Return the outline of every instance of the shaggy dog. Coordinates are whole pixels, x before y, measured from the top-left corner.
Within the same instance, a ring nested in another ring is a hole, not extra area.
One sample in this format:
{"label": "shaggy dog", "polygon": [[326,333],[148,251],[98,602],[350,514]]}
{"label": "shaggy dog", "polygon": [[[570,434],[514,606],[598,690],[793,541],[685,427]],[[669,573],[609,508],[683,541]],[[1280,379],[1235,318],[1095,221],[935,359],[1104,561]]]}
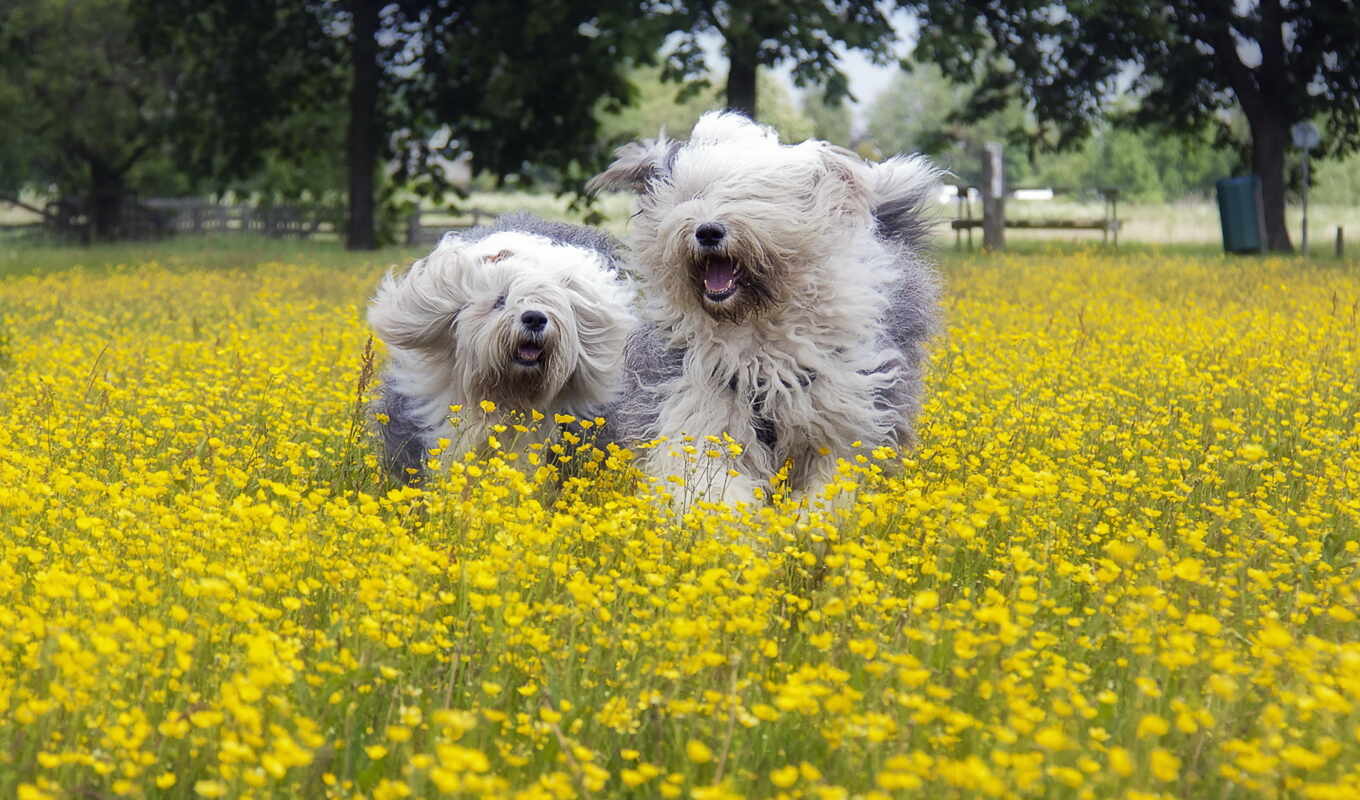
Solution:
{"label": "shaggy dog", "polygon": [[[629,294],[617,271],[615,242],[599,231],[518,214],[499,218],[492,226],[447,234],[434,251],[400,276],[389,273],[380,284],[367,312],[370,325],[391,350],[375,410],[387,418],[381,429],[386,467],[397,477],[408,480],[418,475],[430,452],[446,439],[445,462],[486,444],[494,425],[528,421],[533,410],[592,418],[616,397],[623,360],[623,348],[633,323]],[[546,424],[531,434],[502,433],[502,438],[519,437],[510,446],[521,450],[546,440],[555,430]],[[479,404],[488,399],[497,409],[487,413]]]}
{"label": "shaggy dog", "polygon": [[[937,279],[921,253],[927,225],[921,209],[934,192],[938,173],[919,157],[896,157],[875,165],[823,141],[781,146],[774,131],[731,112],[703,115],[685,144],[662,137],[622,147],[615,162],[592,182],[592,188],[628,188],[639,194],[639,208],[630,226],[635,265],[644,297],[644,324],[629,340],[623,400],[612,410],[613,433],[634,442],[663,437],[669,442],[649,451],[644,464],[654,476],[685,475],[686,494],[716,500],[747,500],[782,471],[794,492],[816,492],[835,476],[838,458],[852,456],[855,446],[908,445],[921,401],[924,345],[937,323]],[[741,450],[718,438],[728,433]],[[679,444],[693,436],[688,455]]]}

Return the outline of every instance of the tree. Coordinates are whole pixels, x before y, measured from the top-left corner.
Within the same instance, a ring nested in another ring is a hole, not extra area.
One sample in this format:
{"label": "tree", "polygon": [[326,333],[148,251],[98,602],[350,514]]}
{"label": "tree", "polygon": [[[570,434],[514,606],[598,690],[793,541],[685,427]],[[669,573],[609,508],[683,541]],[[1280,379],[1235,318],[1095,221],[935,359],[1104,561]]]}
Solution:
{"label": "tree", "polygon": [[77,4],[48,0],[14,0],[0,9],[0,117],[6,121],[0,160],[0,191],[17,203],[18,190],[25,185],[53,187],[64,201],[88,215],[94,238],[109,239],[119,235],[126,199],[138,190],[154,186],[154,176],[144,167],[162,155],[171,130],[169,109],[178,83],[171,64],[143,56],[130,41],[131,28],[124,0],[89,0]]}
{"label": "tree", "polygon": [[[338,83],[349,95],[346,142],[349,207],[346,243],[354,249],[375,246],[374,218],[379,184],[413,189],[426,197],[441,198],[450,188],[437,164],[470,154],[473,171],[502,176],[524,173],[529,163],[550,166],[571,183],[582,183],[608,156],[598,145],[596,106],[618,107],[632,97],[624,70],[653,57],[666,31],[661,18],[644,16],[639,0],[472,0],[348,0],[344,4],[312,0],[215,0],[136,0],[144,43],[155,52],[172,51],[186,62],[197,97],[232,120],[228,135],[193,135],[195,151],[211,156],[193,163],[222,176],[278,147],[305,147],[307,142],[285,141],[279,132],[292,129],[285,120],[334,105]],[[279,40],[281,68],[258,63],[260,48],[249,44],[262,38]],[[237,116],[243,90],[257,92],[253,124]],[[248,124],[254,133],[239,146],[223,144]]]}
{"label": "tree", "polygon": [[382,0],[349,0],[351,82],[349,96],[349,117],[347,131],[348,195],[350,200],[346,231],[346,248],[352,250],[376,249],[378,243],[375,226],[375,174],[377,169],[383,125],[378,117],[378,95],[381,72],[378,38]]}
{"label": "tree", "polygon": [[794,80],[797,86],[824,85],[827,98],[834,102],[849,95],[847,78],[837,67],[839,46],[862,50],[879,63],[887,60],[895,34],[891,24],[877,4],[858,0],[691,0],[667,5],[674,10],[657,16],[682,35],[666,60],[665,78],[702,81],[709,71],[700,37],[716,32],[723,40],[723,53],[729,61],[725,95],[727,106],[757,119],[757,68],[791,63]]}
{"label": "tree", "polygon": [[[965,183],[976,183],[980,178],[979,152],[984,141],[1010,139],[1012,146],[1006,149],[1006,173],[1009,184],[1074,189],[1119,188],[1127,198],[1154,202],[1213,191],[1214,180],[1231,171],[1238,157],[1235,151],[1214,147],[1208,129],[1168,134],[1121,125],[1104,118],[1093,121],[1090,135],[1081,143],[1060,152],[1041,152],[1024,146],[1037,130],[1035,118],[1016,99],[984,118],[966,123],[959,121],[973,87],[952,85],[935,64],[923,63],[897,75],[869,108],[867,134],[880,154],[923,151]],[[1121,108],[1131,107],[1127,97],[1113,99],[1107,104],[1116,118]]]}
{"label": "tree", "polygon": [[1249,125],[1252,169],[1262,179],[1267,247],[1280,251],[1292,250],[1285,222],[1285,155],[1291,125],[1316,117],[1326,120],[1325,155],[1340,155],[1360,147],[1360,16],[1348,0],[1262,0],[1251,4],[1220,0],[1109,1],[1100,3],[1041,0],[902,0],[901,5],[916,10],[922,22],[915,57],[939,64],[953,80],[977,84],[963,117],[981,118],[1021,95],[1041,126],[1037,142],[1061,149],[1082,140],[1123,83],[1140,99],[1131,121],[1138,125],[1195,132],[1220,121],[1223,111],[1239,108]]}
{"label": "tree", "polygon": [[[981,180],[980,168],[982,148],[985,142],[1027,136],[1027,114],[1017,102],[1009,103],[983,117],[964,123],[958,121],[966,96],[932,64],[923,64],[897,74],[869,108],[866,133],[882,157],[900,153],[924,153],[966,183],[975,184]],[[1005,150],[1007,180],[1012,183],[1023,182],[1029,174],[1025,148],[1016,146]]]}
{"label": "tree", "polygon": [[[671,136],[684,138],[703,113],[725,107],[717,91],[710,88],[698,93],[682,92],[683,98],[676,98],[676,87],[661,80],[659,67],[640,67],[629,72],[628,78],[636,88],[637,100],[625,107],[598,113],[602,141],[611,143],[655,136],[663,129]],[[796,106],[788,91],[773,73],[762,69],[758,78],[761,93],[768,100],[764,122],[777,130],[783,142],[797,142],[815,135],[815,123]]]}
{"label": "tree", "polygon": [[[661,80],[659,68],[650,66],[636,69],[628,75],[636,90],[636,101],[601,117],[602,133],[611,141],[655,136],[663,127],[671,136],[685,136],[703,113],[726,108],[720,93],[710,87],[696,94],[682,89],[677,96],[676,87]],[[815,123],[796,103],[789,91],[773,72],[761,69],[757,79],[758,91],[766,100],[762,123],[774,128],[784,142],[798,142],[815,135]]]}

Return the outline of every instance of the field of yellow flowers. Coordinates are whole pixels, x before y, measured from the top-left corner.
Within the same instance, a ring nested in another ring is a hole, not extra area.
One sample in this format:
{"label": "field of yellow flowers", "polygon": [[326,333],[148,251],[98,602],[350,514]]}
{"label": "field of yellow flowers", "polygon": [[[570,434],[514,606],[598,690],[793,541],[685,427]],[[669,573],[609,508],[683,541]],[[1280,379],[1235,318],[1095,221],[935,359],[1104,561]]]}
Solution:
{"label": "field of yellow flowers", "polygon": [[1360,270],[1298,262],[1083,253],[962,260],[947,265],[949,329],[936,344],[919,449],[904,455],[875,451],[845,465],[838,511],[808,515],[784,502],[756,508],[696,508],[677,518],[657,489],[630,474],[628,453],[581,450],[456,461],[428,493],[386,485],[376,471],[364,399],[373,386],[361,310],[379,270],[276,263],[231,270],[148,264],[0,278],[0,796],[24,798],[412,796],[713,798],[1070,797],[1360,797]]}

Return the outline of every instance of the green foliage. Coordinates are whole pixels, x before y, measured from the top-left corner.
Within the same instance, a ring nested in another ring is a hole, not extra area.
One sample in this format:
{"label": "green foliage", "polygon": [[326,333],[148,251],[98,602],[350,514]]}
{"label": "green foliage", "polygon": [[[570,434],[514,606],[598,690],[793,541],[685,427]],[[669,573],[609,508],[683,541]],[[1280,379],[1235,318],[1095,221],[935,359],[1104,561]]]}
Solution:
{"label": "green foliage", "polygon": [[[544,179],[575,190],[604,163],[609,150],[600,146],[596,109],[617,110],[634,96],[623,74],[628,65],[649,62],[659,47],[669,24],[634,0],[491,1],[409,0],[398,3],[248,0],[133,0],[142,45],[181,64],[189,117],[207,109],[234,135],[222,136],[217,126],[187,125],[177,147],[180,163],[190,174],[268,198],[331,198],[344,189],[349,195],[352,244],[371,245],[366,219],[376,218],[380,237],[396,235],[406,208],[417,201],[438,202],[457,190],[443,167],[465,159],[474,173],[522,184]],[[377,84],[376,109],[352,96],[348,107],[337,103],[337,87],[373,85]],[[376,24],[356,25],[353,11],[360,6],[376,17]],[[366,178],[370,170],[380,178],[371,198]],[[359,56],[366,42],[377,52],[376,60]],[[362,143],[378,142],[376,153]]]}
{"label": "green foliage", "polygon": [[663,129],[668,136],[684,136],[704,111],[723,107],[718,89],[709,87],[696,92],[661,80],[661,67],[638,67],[628,73],[628,78],[634,87],[634,100],[627,105],[610,107],[601,101],[598,116],[602,140],[612,142],[654,137]]}
{"label": "green foliage", "polygon": [[[1119,87],[1126,86],[1139,101],[1132,117],[1138,124],[1197,133],[1212,124],[1228,124],[1221,112],[1238,108],[1249,116],[1274,113],[1264,106],[1278,98],[1289,101],[1284,125],[1316,116],[1324,118],[1332,135],[1323,143],[1328,153],[1347,152],[1360,145],[1360,73],[1353,68],[1360,55],[1360,18],[1344,3],[1316,0],[1292,3],[1286,9],[1276,0],[1250,4],[1210,4],[1187,0],[1040,3],[999,0],[916,0],[902,3],[920,13],[922,26],[914,58],[939,64],[953,81],[973,87],[962,116],[981,119],[1021,97],[1034,112],[1043,144],[1060,147],[1078,144],[1102,118]],[[1244,61],[1241,54],[1255,49],[1261,57]]]}
{"label": "green foliage", "polygon": [[1102,123],[1080,149],[1061,153],[1038,155],[1033,165],[1033,182],[1042,185],[1071,188],[1115,187],[1121,190],[1125,198],[1150,203],[1213,195],[1215,181],[1238,172],[1238,153],[1216,148],[1207,135],[1159,135],[1150,131]]}
{"label": "green foliage", "polygon": [[814,137],[845,147],[852,146],[852,117],[848,105],[843,102],[832,102],[824,90],[812,89],[802,93],[802,113],[812,121]]}
{"label": "green foliage", "polygon": [[1311,168],[1313,181],[1310,196],[1311,202],[1360,207],[1360,154],[1355,154],[1343,160],[1333,159],[1313,163]]}
{"label": "green foliage", "polygon": [[816,128],[814,120],[809,117],[793,96],[772,71],[762,70],[758,74],[758,90],[763,100],[760,118],[762,122],[771,126],[779,132],[782,142],[799,142],[815,136]]}
{"label": "green foliage", "polygon": [[95,203],[109,213],[100,223],[111,225],[119,205],[129,193],[185,190],[187,183],[165,159],[167,143],[176,130],[170,121],[178,90],[176,71],[168,61],[145,57],[134,45],[126,0],[89,0],[75,4],[48,0],[14,0],[0,7],[0,118],[5,120],[4,136],[0,136],[0,192],[14,194],[26,186],[52,187],[61,197]]}
{"label": "green foliage", "polygon": [[1038,185],[1066,189],[1118,188],[1130,199],[1151,202],[1212,193],[1214,181],[1235,172],[1239,154],[1216,143],[1207,129],[1199,133],[1165,134],[1105,120],[1094,121],[1091,136],[1075,147],[1057,153],[1028,148],[1025,133],[1035,130],[1034,117],[1014,101],[995,113],[971,123],[961,122],[971,89],[952,85],[937,65],[923,64],[898,74],[869,110],[867,133],[881,155],[903,152],[926,152],[963,182],[980,182],[980,147],[988,140],[1010,141],[1006,153],[1007,178],[1010,185]]}
{"label": "green foliage", "polygon": [[[149,50],[175,58],[182,66],[192,108],[219,114],[232,137],[202,126],[185,130],[180,163],[193,175],[210,177],[224,186],[248,176],[243,188],[276,196],[325,195],[344,187],[343,167],[363,171],[344,151],[347,131],[365,130],[381,145],[374,168],[393,184],[426,200],[438,201],[454,190],[441,166],[468,157],[474,172],[523,181],[545,178],[578,187],[605,161],[594,110],[619,108],[633,96],[623,70],[653,57],[664,33],[662,20],[644,17],[637,0],[529,2],[418,0],[381,5],[378,37],[378,96],[376,114],[372,120],[337,102],[363,62],[353,58],[353,30],[347,5],[313,0],[214,0],[134,0],[141,39]],[[377,190],[389,206],[375,216],[388,222],[402,211],[397,191]]]}
{"label": "green foliage", "polygon": [[[849,96],[848,79],[838,66],[841,51],[848,48],[863,51],[880,64],[888,60],[895,33],[885,13],[877,4],[864,2],[827,3],[822,0],[784,0],[780,2],[678,2],[659,15],[677,36],[667,55],[663,74],[667,80],[683,80],[701,88],[708,85],[707,78],[713,72],[700,38],[715,33],[723,38],[723,53],[732,65],[747,65],[750,69],[790,65],[794,82],[799,87],[820,86],[832,104]],[[743,98],[724,97],[728,106],[743,107]],[[766,87],[758,84],[757,94]]]}
{"label": "green foliage", "polygon": [[1147,158],[1147,148],[1135,132],[1123,129],[1112,129],[1093,139],[1095,150],[1092,166],[1099,171],[1098,175],[1088,174],[1088,180],[1093,177],[1097,179],[1098,185],[1120,188],[1141,200],[1152,202],[1160,202],[1164,199],[1160,179],[1156,168]]}
{"label": "green foliage", "polygon": [[988,141],[1012,141],[1015,145],[1006,150],[1007,179],[1012,183],[1024,183],[1030,174],[1026,148],[1014,142],[1013,130],[1024,130],[1026,115],[1019,105],[1013,103],[986,118],[965,124],[958,122],[958,116],[968,95],[948,81],[937,66],[921,64],[897,74],[871,107],[868,116],[867,134],[882,157],[900,153],[926,153],[962,181],[975,184],[981,180],[980,168],[981,148]]}
{"label": "green foliage", "polygon": [[959,118],[979,121],[1019,100],[1033,112],[1037,128],[1031,138],[1037,146],[1056,149],[1076,147],[1093,132],[1110,109],[1109,100],[1126,90],[1138,99],[1126,121],[1147,129],[1195,134],[1215,126],[1225,148],[1236,140],[1229,111],[1237,109],[1249,124],[1251,170],[1261,178],[1266,242],[1271,251],[1292,251],[1284,215],[1288,129],[1302,120],[1321,119],[1328,130],[1320,156],[1340,156],[1360,148],[1360,20],[1351,3],[1330,0],[1264,0],[1254,3],[1205,3],[1198,0],[1126,0],[1050,2],[1037,0],[903,0],[921,16],[921,34],[914,57],[938,64],[953,81],[974,87]]}
{"label": "green foliage", "polygon": [[593,2],[586,0],[483,0],[469,3],[452,0],[427,0],[390,7],[383,23],[401,34],[385,55],[387,95],[384,113],[398,167],[393,178],[400,183],[415,182],[432,197],[448,188],[440,173],[429,168],[437,159],[455,160],[470,153],[472,170],[497,175],[523,174],[526,162],[546,167],[566,186],[581,186],[609,155],[601,148],[596,109],[617,110],[635,96],[626,76],[627,67],[653,59],[664,34],[663,20],[643,16],[636,0]]}
{"label": "green foliage", "polygon": [[[663,81],[661,67],[639,67],[628,73],[628,79],[636,89],[634,102],[620,108],[611,109],[602,103],[597,113],[603,142],[616,142],[655,137],[662,129],[670,137],[684,138],[701,115],[707,111],[726,108],[719,90],[711,85],[699,92],[688,91],[674,84]],[[758,75],[759,92],[763,98],[761,121],[775,128],[784,141],[798,142],[816,135],[816,124],[805,111],[797,106],[794,99],[776,75],[763,69]]]}
{"label": "green foliage", "polygon": [[[258,181],[283,162],[304,173],[320,151],[331,151],[344,140],[343,107],[336,102],[349,82],[344,67],[344,40],[336,34],[338,5],[314,0],[245,0],[202,2],[191,0],[127,0],[133,28],[142,52],[175,65],[177,93],[171,116],[176,164],[184,172],[221,190],[241,181]],[[297,197],[305,188],[272,176],[247,187]],[[320,191],[324,182],[307,182],[305,190]],[[327,152],[323,158],[342,159],[342,153]]]}
{"label": "green foliage", "polygon": [[949,118],[958,110],[961,93],[944,78],[938,67],[927,63],[897,73],[871,105],[867,120],[867,135],[885,155],[900,152],[925,152],[940,158],[952,143],[954,127]]}

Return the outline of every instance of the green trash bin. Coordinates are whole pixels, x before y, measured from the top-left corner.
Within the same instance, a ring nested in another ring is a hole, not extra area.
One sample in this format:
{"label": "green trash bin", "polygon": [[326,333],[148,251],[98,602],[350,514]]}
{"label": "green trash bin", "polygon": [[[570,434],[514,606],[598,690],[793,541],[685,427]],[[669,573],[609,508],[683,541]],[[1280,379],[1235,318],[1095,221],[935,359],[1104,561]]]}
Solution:
{"label": "green trash bin", "polygon": [[1265,250],[1263,208],[1260,180],[1256,175],[1222,179],[1216,182],[1217,198],[1220,214],[1224,250],[1231,253],[1259,253]]}

